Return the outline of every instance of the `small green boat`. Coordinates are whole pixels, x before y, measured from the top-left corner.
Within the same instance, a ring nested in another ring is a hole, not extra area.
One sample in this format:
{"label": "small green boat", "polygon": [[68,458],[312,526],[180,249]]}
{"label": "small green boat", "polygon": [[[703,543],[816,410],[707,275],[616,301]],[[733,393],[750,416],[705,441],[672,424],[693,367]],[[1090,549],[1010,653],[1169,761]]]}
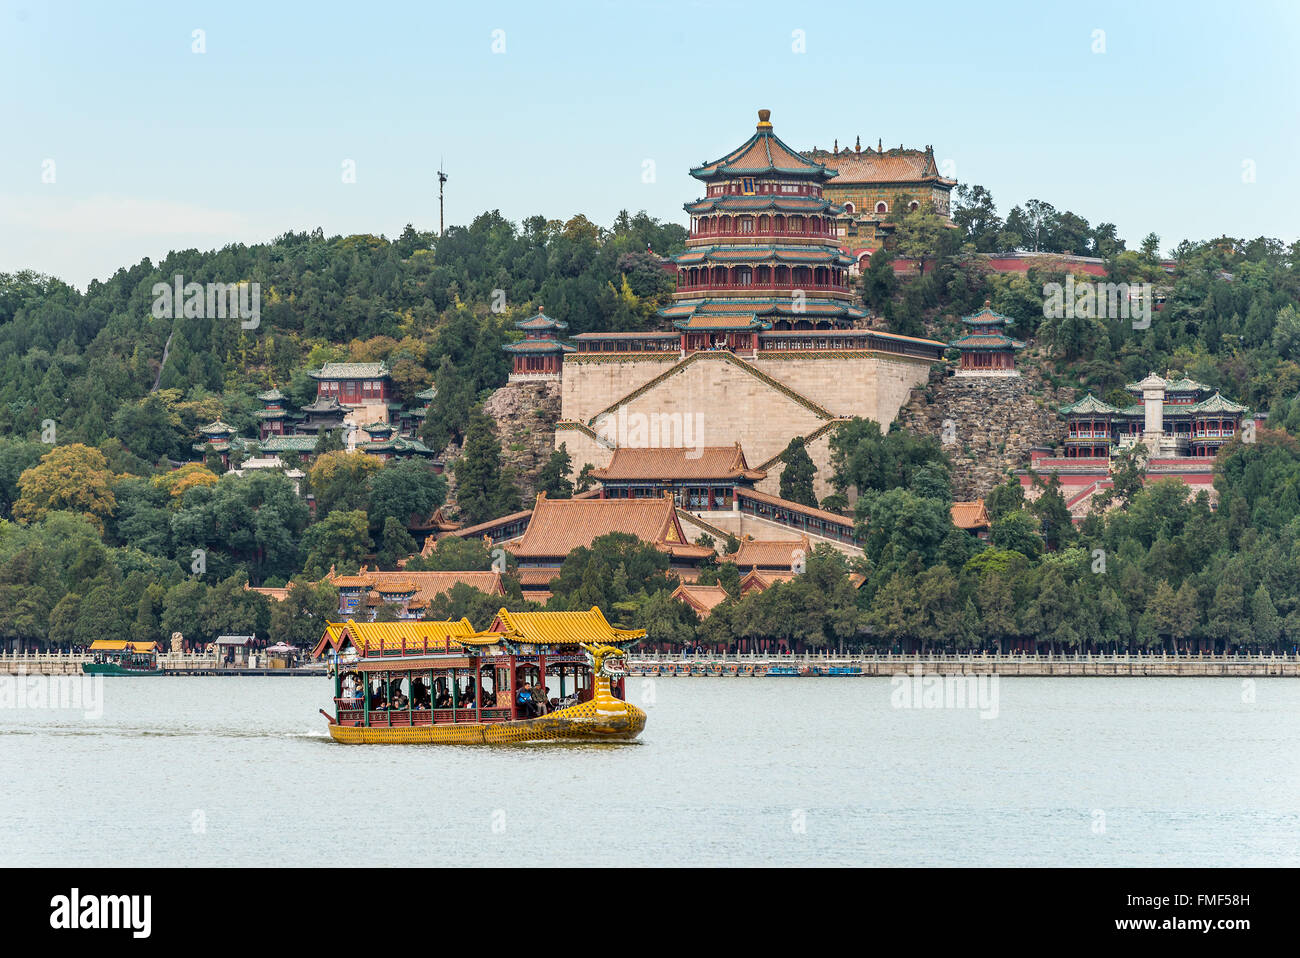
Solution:
{"label": "small green boat", "polygon": [[93,675],[146,676],[163,675],[164,671],[157,663],[157,645],[153,642],[136,642],[128,640],[95,640],[91,646],[93,661],[82,664],[83,673]]}

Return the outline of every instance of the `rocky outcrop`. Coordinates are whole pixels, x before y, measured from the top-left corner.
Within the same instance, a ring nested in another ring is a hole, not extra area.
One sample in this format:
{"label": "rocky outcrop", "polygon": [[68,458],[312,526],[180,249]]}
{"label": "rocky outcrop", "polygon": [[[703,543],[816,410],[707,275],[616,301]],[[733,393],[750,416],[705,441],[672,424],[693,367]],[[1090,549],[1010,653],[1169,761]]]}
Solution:
{"label": "rocky outcrop", "polygon": [[554,450],[555,427],[560,415],[561,389],[559,381],[521,381],[511,382],[495,391],[484,404],[484,411],[493,421],[496,434],[501,446],[503,467],[513,467],[523,502],[531,502],[535,495],[535,478]]}
{"label": "rocky outcrop", "polygon": [[935,436],[942,442],[952,464],[953,492],[957,500],[981,499],[995,486],[1004,481],[1009,470],[1027,467],[1031,445],[1057,446],[1063,441],[1065,426],[1057,414],[1058,407],[1073,400],[1073,389],[1055,389],[1045,381],[1029,357],[1022,353],[1019,377],[958,377],[936,367],[926,386],[916,391],[899,413],[898,423],[919,434]]}

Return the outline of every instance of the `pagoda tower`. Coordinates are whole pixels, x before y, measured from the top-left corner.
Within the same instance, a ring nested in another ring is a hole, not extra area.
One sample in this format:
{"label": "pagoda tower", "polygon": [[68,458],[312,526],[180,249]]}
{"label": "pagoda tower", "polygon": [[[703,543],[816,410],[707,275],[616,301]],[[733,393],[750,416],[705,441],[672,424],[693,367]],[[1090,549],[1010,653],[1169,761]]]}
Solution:
{"label": "pagoda tower", "polygon": [[774,135],[769,110],[760,110],[756,133],[724,157],[691,170],[691,175],[706,185],[706,196],[684,206],[692,219],[686,251],[672,258],[678,275],[674,303],[660,311],[680,331],[682,354],[718,348],[753,356],[758,348],[761,330],[830,330],[850,327],[867,314],[854,306],[848,271],[852,261],[839,248],[836,219],[844,210],[823,197],[823,186],[836,172],[799,154]]}
{"label": "pagoda tower", "polygon": [[1004,330],[1011,322],[1010,318],[992,310],[990,301],[986,300],[984,306],[979,312],[962,318],[961,322],[970,328],[970,332],[948,344],[960,352],[960,362],[956,376],[1019,376],[1015,363],[1015,352],[1024,348],[1025,344],[1006,335]]}

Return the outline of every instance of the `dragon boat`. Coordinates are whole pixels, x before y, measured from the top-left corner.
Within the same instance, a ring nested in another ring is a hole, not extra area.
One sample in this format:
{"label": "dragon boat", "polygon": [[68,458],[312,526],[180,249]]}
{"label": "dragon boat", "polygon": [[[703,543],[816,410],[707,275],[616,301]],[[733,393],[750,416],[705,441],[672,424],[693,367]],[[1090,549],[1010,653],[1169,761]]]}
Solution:
{"label": "dragon boat", "polygon": [[476,632],[468,620],[383,623],[330,623],[312,655],[327,658],[334,686],[335,715],[322,709],[333,741],[351,744],[511,744],[541,741],[615,742],[632,740],[645,728],[646,712],[625,701],[626,650],[645,636],[645,631],[614,628],[596,606],[585,612],[509,612],[502,607],[488,631]]}

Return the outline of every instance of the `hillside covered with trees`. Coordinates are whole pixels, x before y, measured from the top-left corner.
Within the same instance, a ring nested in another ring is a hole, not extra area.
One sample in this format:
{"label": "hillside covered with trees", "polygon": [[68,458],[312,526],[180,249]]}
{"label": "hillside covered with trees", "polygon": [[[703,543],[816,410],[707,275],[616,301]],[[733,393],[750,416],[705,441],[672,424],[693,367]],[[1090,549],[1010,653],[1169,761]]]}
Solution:
{"label": "hillside covered with trees", "polygon": [[[276,385],[298,406],[316,394],[306,371],[328,361],[387,362],[401,403],[437,383],[422,437],[433,449],[464,448],[452,470],[467,517],[477,520],[507,513],[520,504],[479,406],[507,377],[503,344],[518,335],[512,322],[542,306],[576,332],[652,328],[673,287],[658,258],[682,249],[684,228],[625,212],[607,229],[579,215],[563,222],[533,216],[516,226],[493,211],[437,237],[408,228],[397,238],[288,233],[267,244],[174,252],[158,265],[146,260],[82,291],[32,272],[0,275],[0,641],[68,646],[108,634],[161,639],[176,630],[199,642],[224,632],[273,634],[303,645],[337,600],[320,576],[371,561],[390,569],[415,546],[404,522],[447,501],[447,480],[414,462],[386,463],[331,450],[300,465],[315,512],[282,474],[227,475],[192,451],[199,426],[220,418],[244,435],[256,434],[257,393]],[[1152,370],[1187,375],[1269,415],[1253,444],[1235,440],[1220,456],[1217,509],[1174,485],[1121,476],[1109,511],[1074,527],[1054,487],[1029,504],[1016,483],[999,486],[988,501],[994,532],[986,544],[951,526],[949,464],[937,443],[858,420],[833,437],[834,494],[820,505],[856,516],[866,555],[857,561],[818,549],[795,581],[725,603],[704,621],[674,599],[665,559],[617,536],[571,555],[553,589],[552,608],[602,607],[665,644],[872,645],[878,647],[1295,647],[1300,626],[1300,244],[1227,238],[1179,245],[1166,263],[1154,235],[1130,251],[1113,229],[1034,200],[1001,217],[986,190],[962,188],[950,228],[928,210],[899,215],[893,249],[877,252],[861,279],[862,299],[887,329],[949,338],[984,301],[1016,321],[1011,333],[1043,347],[1045,376],[1107,398]],[[1044,319],[1042,287],[1066,277],[1053,252],[1101,257],[1112,281],[1151,282],[1163,301],[1147,329],[1113,318]],[[154,318],[152,287],[178,275],[188,282],[259,282],[263,309],[256,329],[232,319]],[[469,615],[479,627],[501,601],[459,588],[429,608],[432,617]],[[792,443],[781,495],[812,504],[810,460]],[[1019,247],[1046,254],[1026,275],[994,272],[987,256]],[[485,568],[489,558],[468,544],[410,567]],[[572,493],[562,452],[535,479],[551,496]],[[735,594],[740,572],[723,556],[704,575]],[[290,600],[278,604],[244,587],[291,584]],[[914,271],[895,271],[895,255],[917,263]]]}

